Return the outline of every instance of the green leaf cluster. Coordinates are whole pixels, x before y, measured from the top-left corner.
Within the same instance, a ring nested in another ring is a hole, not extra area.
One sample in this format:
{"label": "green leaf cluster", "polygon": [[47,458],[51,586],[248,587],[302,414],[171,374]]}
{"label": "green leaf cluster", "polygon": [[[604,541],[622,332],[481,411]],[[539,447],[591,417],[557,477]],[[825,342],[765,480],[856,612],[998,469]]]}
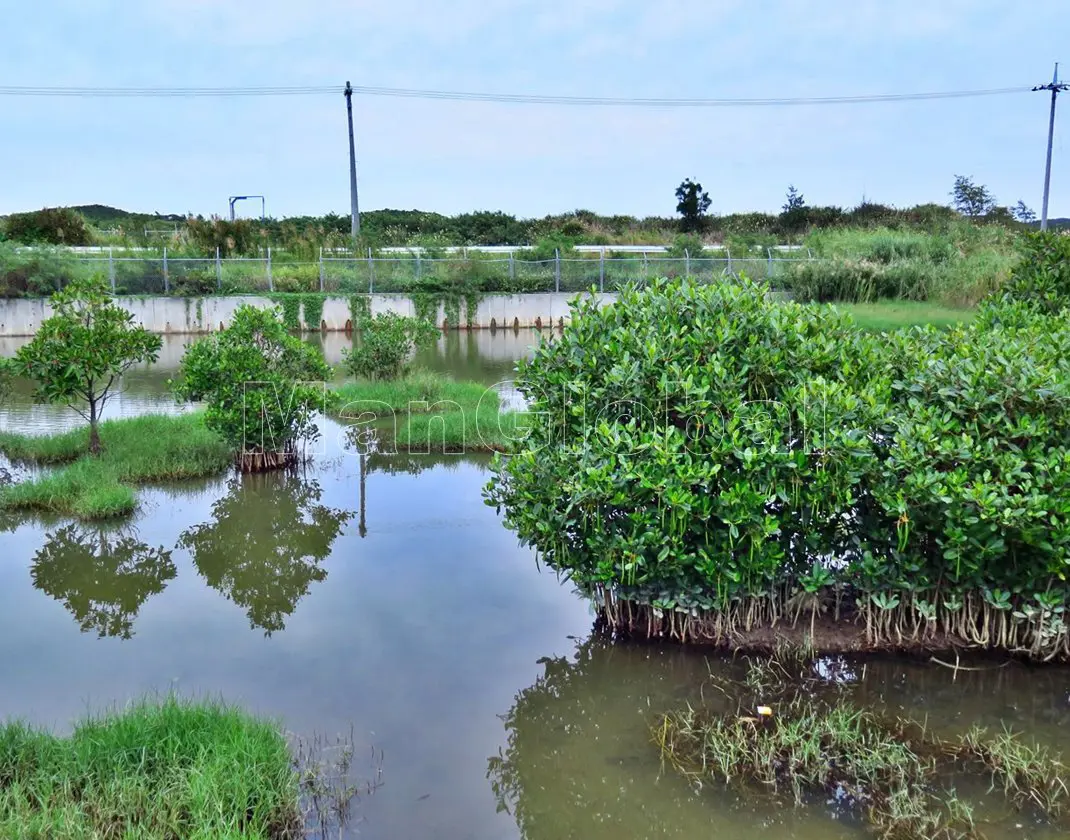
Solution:
{"label": "green leaf cluster", "polygon": [[343,364],[352,375],[359,378],[376,379],[397,379],[405,373],[414,351],[419,348],[429,346],[437,340],[439,333],[435,326],[427,320],[389,312],[361,316],[356,325],[360,334],[351,351],[345,354]]}
{"label": "green leaf cluster", "polygon": [[86,419],[91,427],[90,449],[98,450],[97,425],[99,416],[123,374],[136,364],[156,361],[161,345],[161,338],[135,323],[133,315],[117,304],[101,280],[79,278],[51,297],[52,315],[43,322],[31,341],[18,350],[15,359],[15,372],[36,382],[35,396],[41,401],[66,404]]}
{"label": "green leaf cluster", "polygon": [[647,605],[655,619],[702,619],[712,614],[730,617],[712,635],[801,612],[853,614],[866,623],[871,640],[900,644],[950,634],[980,645],[1070,654],[1063,611],[1070,594],[1065,578],[1070,547],[1070,325],[1038,314],[1006,328],[986,318],[948,330],[918,329],[885,335],[862,332],[843,313],[773,299],[762,286],[745,280],[709,287],[660,280],[645,291],[626,290],[615,305],[600,309],[592,302],[577,302],[570,326],[519,366],[517,384],[530,402],[531,435],[516,454],[496,462],[486,498],[548,563],[600,597],[610,615],[619,601]]}
{"label": "green leaf cluster", "polygon": [[203,400],[207,403],[205,423],[230,445],[241,451],[244,459],[269,453],[285,456],[279,464],[291,462],[299,442],[316,440],[319,433],[314,421],[315,412],[324,410],[328,393],[324,384],[332,372],[318,350],[288,332],[277,311],[242,304],[236,311],[229,327],[192,345],[183,357],[179,378],[173,384],[177,397],[187,400]]}

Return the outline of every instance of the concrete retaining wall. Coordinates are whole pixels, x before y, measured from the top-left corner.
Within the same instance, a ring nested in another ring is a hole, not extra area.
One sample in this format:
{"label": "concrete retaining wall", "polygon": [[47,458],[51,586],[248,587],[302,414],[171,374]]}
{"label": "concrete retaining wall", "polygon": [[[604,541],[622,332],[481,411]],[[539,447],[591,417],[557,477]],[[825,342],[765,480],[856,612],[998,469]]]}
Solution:
{"label": "concrete retaining wall", "polygon": [[[211,296],[200,298],[157,297],[118,298],[120,304],[132,314],[138,322],[153,332],[161,334],[194,334],[215,331],[229,324],[235,310],[243,303],[266,307],[276,305],[269,298],[254,296]],[[463,305],[460,312],[461,323],[455,326],[474,329],[548,327],[568,322],[570,313],[568,302],[574,298],[574,294],[535,293],[516,295],[488,295],[482,298],[470,322],[466,319]],[[31,336],[51,313],[50,303],[43,299],[0,299],[0,337]],[[327,297],[324,301],[321,324],[302,324],[308,330],[342,331],[352,326],[348,297]],[[416,315],[412,299],[402,295],[374,294],[370,296],[372,313],[393,312],[405,315]],[[595,294],[601,305],[614,302],[617,296],[612,293]],[[443,325],[448,316],[440,304],[435,323]]]}

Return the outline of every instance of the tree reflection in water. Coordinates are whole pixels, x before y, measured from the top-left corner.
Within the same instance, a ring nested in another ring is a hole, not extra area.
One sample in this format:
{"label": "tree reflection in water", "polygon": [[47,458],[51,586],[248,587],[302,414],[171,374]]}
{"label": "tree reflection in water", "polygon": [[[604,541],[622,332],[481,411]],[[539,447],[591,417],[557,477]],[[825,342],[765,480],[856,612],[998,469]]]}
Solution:
{"label": "tree reflection in water", "polygon": [[328,573],[319,565],[330,555],[332,544],[353,513],[321,505],[322,487],[293,471],[276,472],[244,476],[232,482],[228,494],[213,504],[213,520],[188,529],[181,534],[177,547],[190,551],[194,564],[209,585],[246,610],[251,626],[269,633],[284,629],[285,621],[312,584],[324,580]]}
{"label": "tree reflection in water", "polygon": [[169,551],[161,547],[153,548],[138,539],[137,532],[130,528],[118,529],[72,524],[51,533],[32,561],[31,574],[34,586],[63,603],[75,618],[83,632],[96,631],[100,637],[118,637],[128,640],[133,634],[133,623],[141,606],[150,596],[160,593],[177,572]]}

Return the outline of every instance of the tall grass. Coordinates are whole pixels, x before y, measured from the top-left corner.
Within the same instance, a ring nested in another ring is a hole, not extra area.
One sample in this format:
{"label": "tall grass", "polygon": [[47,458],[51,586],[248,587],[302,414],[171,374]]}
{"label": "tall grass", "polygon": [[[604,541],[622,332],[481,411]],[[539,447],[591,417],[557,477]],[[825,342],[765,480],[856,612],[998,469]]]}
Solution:
{"label": "tall grass", "polygon": [[41,511],[87,518],[103,518],[130,513],[136,506],[135,490],[129,485],[203,477],[223,472],[233,463],[233,454],[226,444],[205,427],[202,413],[175,416],[151,415],[103,422],[99,427],[104,453],[98,457],[88,456],[88,430],[79,429],[54,435],[31,436],[0,432],[0,451],[13,460],[42,465],[67,464],[54,470],[0,489],[0,509]]}
{"label": "tall grass", "polygon": [[953,225],[946,235],[880,228],[865,230],[848,228],[816,231],[807,238],[807,245],[818,260],[793,265],[788,272],[787,284],[799,301],[821,301],[871,302],[886,298],[921,301],[933,301],[952,306],[972,306],[999,287],[1008,276],[1017,258],[1015,234],[999,226]]}
{"label": "tall grass", "polygon": [[161,702],[140,702],[123,711],[114,711],[80,722],[69,737],[63,739],[16,722],[0,726],[0,836],[35,838],[135,838],[157,840],[176,838],[252,838],[256,840],[277,840],[301,836],[300,785],[286,740],[275,723],[259,720],[220,702],[192,702],[169,698]]}

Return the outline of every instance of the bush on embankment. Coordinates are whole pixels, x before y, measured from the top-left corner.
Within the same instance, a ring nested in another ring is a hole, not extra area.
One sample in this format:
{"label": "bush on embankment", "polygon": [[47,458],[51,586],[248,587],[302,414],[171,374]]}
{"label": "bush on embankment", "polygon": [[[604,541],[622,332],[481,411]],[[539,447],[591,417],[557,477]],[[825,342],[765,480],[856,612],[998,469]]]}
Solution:
{"label": "bush on embankment", "polygon": [[1064,609],[1070,602],[1064,567],[1070,551],[1070,328],[1065,319],[1021,314],[1014,326],[1001,326],[986,315],[970,325],[875,334],[858,331],[844,313],[771,299],[762,286],[746,281],[708,287],[660,282],[602,309],[581,301],[561,336],[519,366],[518,385],[531,402],[531,434],[515,456],[497,462],[487,502],[505,509],[505,521],[557,568],[596,596],[604,618],[615,628],[725,643],[784,619],[844,634],[836,619],[853,618],[866,634],[830,645],[903,647],[963,643],[1050,656],[1070,654]]}
{"label": "bush on embankment", "polygon": [[136,508],[136,491],[132,485],[204,477],[225,471],[233,462],[233,452],[220,438],[205,427],[203,412],[176,416],[151,415],[102,422],[99,429],[104,452],[98,456],[89,455],[89,430],[82,428],[54,435],[25,435],[0,431],[0,452],[14,461],[40,466],[58,466],[54,470],[42,472],[23,481],[0,488],[0,510],[45,512],[94,519],[127,514]]}
{"label": "bush on embankment", "polygon": [[277,840],[302,837],[301,785],[287,741],[274,723],[260,720],[218,702],[186,702],[171,698],[159,703],[141,702],[121,712],[112,712],[77,723],[71,736],[63,738],[13,722],[0,725],[0,835],[5,837],[104,838],[143,838],[149,840],[184,838],[247,838],[251,840]]}

